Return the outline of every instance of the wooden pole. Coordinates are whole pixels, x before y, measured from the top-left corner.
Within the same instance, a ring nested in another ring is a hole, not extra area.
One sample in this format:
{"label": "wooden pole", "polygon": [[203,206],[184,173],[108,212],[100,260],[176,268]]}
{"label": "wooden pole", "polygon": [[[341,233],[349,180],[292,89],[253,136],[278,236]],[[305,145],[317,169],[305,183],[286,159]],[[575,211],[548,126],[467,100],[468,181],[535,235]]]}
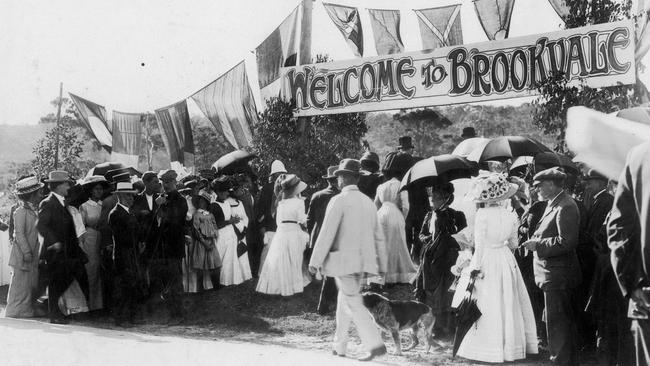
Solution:
{"label": "wooden pole", "polygon": [[145,119],[146,144],[147,161],[148,165],[148,170],[151,171],[152,169],[152,159],[151,155],[152,145],[150,133],[149,119],[150,115],[151,114],[147,113]]}
{"label": "wooden pole", "polygon": [[59,147],[59,135],[60,117],[61,113],[62,97],[62,90],[63,84],[61,81],[60,86],[60,90],[58,103],[57,118],[56,123],[55,150],[55,154],[54,169],[56,170],[58,169]]}

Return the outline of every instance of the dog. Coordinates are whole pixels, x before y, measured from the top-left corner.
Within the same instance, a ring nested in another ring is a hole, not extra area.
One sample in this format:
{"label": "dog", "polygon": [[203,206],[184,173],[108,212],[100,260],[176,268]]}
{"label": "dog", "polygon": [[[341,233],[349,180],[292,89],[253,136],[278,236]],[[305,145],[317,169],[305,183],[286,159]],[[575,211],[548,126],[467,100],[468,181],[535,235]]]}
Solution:
{"label": "dog", "polygon": [[427,344],[426,352],[428,353],[432,346],[439,347],[438,343],[433,340],[433,329],[436,319],[429,306],[418,301],[410,300],[391,300],[386,297],[374,292],[364,292],[362,295],[364,306],[368,309],[372,316],[376,325],[380,328],[390,333],[395,344],[397,356],[402,354],[399,331],[410,328],[412,330],[411,337],[412,344],[405,351],[415,348],[419,343],[417,333],[420,326],[423,328]]}

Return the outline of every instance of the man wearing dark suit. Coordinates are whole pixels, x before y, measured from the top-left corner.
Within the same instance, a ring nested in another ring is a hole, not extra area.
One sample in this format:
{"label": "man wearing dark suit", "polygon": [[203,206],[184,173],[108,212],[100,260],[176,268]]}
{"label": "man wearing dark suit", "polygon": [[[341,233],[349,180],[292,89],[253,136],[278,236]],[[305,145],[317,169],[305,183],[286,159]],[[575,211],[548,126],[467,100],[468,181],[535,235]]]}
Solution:
{"label": "man wearing dark suit", "polygon": [[150,257],[157,241],[158,227],[156,216],[158,209],[158,205],[156,201],[160,193],[161,187],[160,182],[155,172],[149,171],[142,174],[142,180],[145,186],[145,190],[141,193],[136,195],[133,200],[133,204],[131,210],[138,221],[139,238],[146,243],[146,247],[145,258]]}
{"label": "man wearing dark suit", "polygon": [[[307,228],[310,235],[310,252],[313,248],[317,239],[324,219],[327,206],[332,197],[339,193],[337,182],[337,178],[334,174],[338,167],[336,166],[330,166],[327,170],[327,174],[322,178],[327,181],[328,187],[313,194],[310,201],[307,216]],[[328,313],[330,307],[336,303],[337,291],[336,285],[334,279],[330,277],[323,277],[323,281],[317,309],[318,313],[322,315]]]}
{"label": "man wearing dark suit", "polygon": [[114,281],[115,286],[114,293],[114,306],[113,315],[117,326],[128,326],[133,323],[137,312],[138,301],[144,296],[143,273],[139,258],[144,249],[144,243],[140,244],[139,235],[139,223],[131,209],[134,201],[133,197],[137,192],[131,183],[118,183],[114,193],[118,199],[116,206],[111,210],[108,220],[113,233],[114,246],[113,255],[115,276]]}
{"label": "man wearing dark suit", "polygon": [[380,168],[379,156],[373,152],[367,152],[360,158],[361,168],[361,174],[359,178],[358,186],[359,190],[373,200],[375,199],[377,187],[382,183],[382,177],[378,172]]}
{"label": "man wearing dark suit", "polygon": [[45,182],[49,184],[50,195],[41,202],[39,208],[37,228],[43,239],[43,244],[41,250],[40,259],[45,261],[48,280],[48,291],[49,317],[51,323],[60,324],[66,324],[67,320],[58,308],[58,300],[72,282],[76,279],[85,295],[88,299],[88,283],[86,271],[84,265],[87,261],[87,256],[79,246],[73,219],[66,207],[65,199],[71,186],[71,179],[66,171],[52,171]]}
{"label": "man wearing dark suit", "polygon": [[[405,221],[405,225],[407,246],[413,259],[417,262],[420,258],[420,253],[422,246],[419,238],[419,234],[425,217],[429,209],[428,195],[424,186],[418,186],[408,190],[409,209]],[[407,170],[418,161],[422,159],[421,157],[413,157],[412,154],[414,148],[411,137],[405,136],[399,138],[399,142],[398,151],[412,157]]]}
{"label": "man wearing dark suit", "polygon": [[534,177],[534,185],[540,200],[549,202],[532,237],[523,244],[525,248],[534,252],[534,269],[536,283],[544,293],[548,346],[551,362],[560,365],[578,365],[578,359],[576,317],[572,300],[574,290],[581,282],[581,274],[576,252],[579,231],[580,215],[576,203],[563,189],[566,174],[557,168],[552,168],[539,172]]}
{"label": "man wearing dark suit", "polygon": [[650,268],[650,187],[647,183],[650,179],[650,141],[632,149],[628,155],[625,167],[620,177],[614,201],[614,205],[607,225],[608,243],[611,250],[611,261],[619,284],[624,295],[630,302],[628,317],[632,318],[632,329],[634,333],[637,365],[650,365],[650,300],[649,296],[650,276],[648,272]]}

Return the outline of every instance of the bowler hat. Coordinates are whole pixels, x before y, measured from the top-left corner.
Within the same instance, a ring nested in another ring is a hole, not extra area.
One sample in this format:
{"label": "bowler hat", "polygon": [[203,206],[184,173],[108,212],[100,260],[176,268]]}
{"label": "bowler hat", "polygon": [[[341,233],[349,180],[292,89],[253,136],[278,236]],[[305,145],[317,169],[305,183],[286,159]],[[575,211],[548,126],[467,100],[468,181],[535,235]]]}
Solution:
{"label": "bowler hat", "polygon": [[407,136],[404,136],[399,138],[399,145],[398,147],[402,149],[412,149],[415,147],[412,145],[412,141],[411,137]]}
{"label": "bowler hat", "polygon": [[470,138],[477,137],[475,129],[472,127],[464,127],[462,131],[461,137],[466,138]]}
{"label": "bowler hat", "polygon": [[15,186],[16,194],[21,195],[25,195],[37,191],[42,188],[44,184],[40,182],[36,176],[28,176],[16,182]]}
{"label": "bowler hat", "polygon": [[360,161],[355,159],[351,159],[343,159],[340,163],[337,170],[336,169],[333,174],[337,176],[344,173],[356,175],[360,175]]}
{"label": "bowler hat", "polygon": [[68,172],[64,171],[53,171],[48,174],[48,179],[45,180],[46,183],[69,182],[73,181]]}
{"label": "bowler hat", "polygon": [[567,174],[562,171],[557,167],[554,167],[547,169],[537,173],[533,178],[533,184],[535,185],[542,181],[563,181],[567,178]]}
{"label": "bowler hat", "polygon": [[322,176],[323,179],[329,179],[336,178],[336,176],[334,173],[337,169],[339,167],[335,166],[329,166],[327,169],[327,174]]}

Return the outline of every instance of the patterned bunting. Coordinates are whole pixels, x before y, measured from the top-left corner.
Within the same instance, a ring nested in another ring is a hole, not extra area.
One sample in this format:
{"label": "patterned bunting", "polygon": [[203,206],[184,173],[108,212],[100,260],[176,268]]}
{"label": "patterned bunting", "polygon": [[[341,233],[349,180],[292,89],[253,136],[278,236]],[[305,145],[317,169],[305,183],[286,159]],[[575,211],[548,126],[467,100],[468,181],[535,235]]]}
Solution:
{"label": "patterned bunting", "polygon": [[427,9],[414,10],[419,22],[419,26],[422,39],[422,45],[423,49],[433,49],[450,46],[458,45],[463,43],[460,12],[461,4]]}
{"label": "patterned bunting", "polygon": [[491,40],[499,40],[507,38],[511,19],[512,11],[514,6],[515,0],[474,0],[475,9],[480,22],[487,36]]}
{"label": "patterned bunting", "polygon": [[186,167],[192,167],[194,164],[194,146],[191,125],[186,100],[182,101],[167,107],[158,109],[155,112],[157,123],[171,160],[173,167],[175,164],[180,164]]}
{"label": "patterned bunting", "polygon": [[94,103],[70,93],[69,94],[79,113],[79,118],[87,129],[91,132],[106,151],[111,152],[112,146],[112,139],[110,127],[107,122],[105,107]]}
{"label": "patterned bunting", "polygon": [[358,9],[351,7],[325,3],[323,4],[329,16],[341,33],[353,52],[358,57],[363,57],[363,34]]}
{"label": "patterned bunting", "polygon": [[139,155],[141,150],[142,132],[142,125],[144,121],[145,114],[137,113],[126,113],[113,111],[112,120],[112,134],[113,132],[111,159],[113,161],[122,163],[126,165],[137,169],[138,165]]}
{"label": "patterned bunting", "polygon": [[400,34],[400,14],[399,10],[383,10],[369,9],[370,18],[377,52],[378,55],[385,55],[389,54],[400,53],[404,51],[404,46]]}

